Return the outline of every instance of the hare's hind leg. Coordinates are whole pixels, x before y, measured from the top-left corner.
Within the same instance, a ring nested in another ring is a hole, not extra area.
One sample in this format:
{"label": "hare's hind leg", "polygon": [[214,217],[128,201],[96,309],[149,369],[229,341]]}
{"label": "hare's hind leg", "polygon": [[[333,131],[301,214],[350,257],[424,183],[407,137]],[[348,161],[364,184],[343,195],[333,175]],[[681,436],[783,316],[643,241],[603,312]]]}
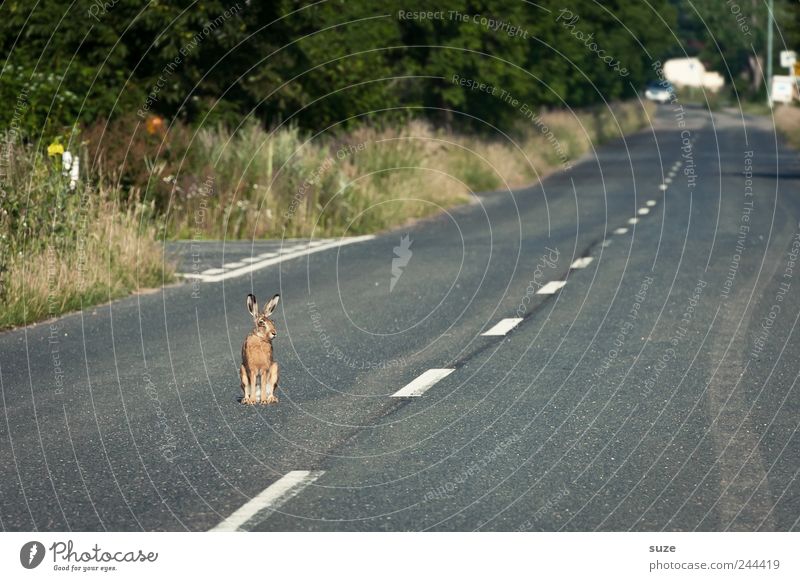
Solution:
{"label": "hare's hind leg", "polygon": [[256,392],[257,394],[257,380],[259,373],[257,369],[251,367],[249,375],[249,384],[245,398],[244,403],[252,405],[257,403]]}
{"label": "hare's hind leg", "polygon": [[266,385],[268,390],[268,394],[264,400],[264,384],[263,380],[264,376],[262,374],[262,398],[261,402],[267,404],[278,403],[278,399],[274,394],[276,388],[279,381],[279,367],[277,362],[273,362],[270,366],[266,374]]}
{"label": "hare's hind leg", "polygon": [[240,386],[242,390],[242,394],[241,403],[245,404],[249,403],[248,399],[249,381],[247,371],[243,363],[240,367],[240,379],[241,383]]}
{"label": "hare's hind leg", "polygon": [[259,371],[260,383],[260,401],[261,405],[269,403],[267,399],[267,392],[269,383],[268,376],[268,369],[262,369]]}

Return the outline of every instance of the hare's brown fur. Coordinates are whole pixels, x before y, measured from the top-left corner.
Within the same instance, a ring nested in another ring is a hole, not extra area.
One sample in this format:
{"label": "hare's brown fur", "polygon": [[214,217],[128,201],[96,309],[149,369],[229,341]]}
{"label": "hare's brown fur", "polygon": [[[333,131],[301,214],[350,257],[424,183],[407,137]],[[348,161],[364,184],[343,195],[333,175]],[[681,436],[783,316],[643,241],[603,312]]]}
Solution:
{"label": "hare's brown fur", "polygon": [[277,334],[275,324],[269,317],[276,307],[279,300],[279,295],[275,295],[265,307],[263,313],[258,313],[258,304],[254,295],[250,294],[247,298],[247,306],[254,320],[255,328],[247,337],[242,346],[242,363],[240,369],[241,388],[243,393],[242,400],[243,404],[251,405],[257,403],[257,381],[260,377],[260,404],[266,404],[279,403],[275,393],[279,380],[279,368],[278,363],[274,361],[272,341]]}

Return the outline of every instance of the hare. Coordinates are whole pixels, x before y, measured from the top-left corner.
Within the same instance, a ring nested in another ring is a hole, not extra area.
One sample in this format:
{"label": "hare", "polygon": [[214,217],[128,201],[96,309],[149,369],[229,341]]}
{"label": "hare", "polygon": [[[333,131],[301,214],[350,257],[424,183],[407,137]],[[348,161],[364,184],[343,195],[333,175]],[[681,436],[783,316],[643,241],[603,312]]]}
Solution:
{"label": "hare", "polygon": [[280,299],[279,294],[274,295],[264,308],[263,313],[259,314],[257,298],[252,294],[247,294],[247,307],[254,320],[255,328],[246,338],[242,346],[242,364],[240,368],[241,388],[243,392],[242,403],[248,405],[256,404],[256,381],[260,375],[260,404],[267,404],[278,403],[278,398],[274,395],[279,379],[279,364],[273,360],[273,352],[272,341],[277,335],[275,324],[269,317],[276,307]]}

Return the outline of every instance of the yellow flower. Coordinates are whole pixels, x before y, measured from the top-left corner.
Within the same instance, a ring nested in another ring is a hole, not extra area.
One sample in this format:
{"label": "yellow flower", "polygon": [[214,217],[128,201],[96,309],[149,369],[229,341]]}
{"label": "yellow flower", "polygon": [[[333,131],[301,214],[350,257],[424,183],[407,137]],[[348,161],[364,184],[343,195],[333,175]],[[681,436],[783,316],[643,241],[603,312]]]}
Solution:
{"label": "yellow flower", "polygon": [[47,149],[47,153],[49,157],[53,157],[57,155],[61,155],[65,152],[63,145],[59,143],[54,142],[49,145]]}

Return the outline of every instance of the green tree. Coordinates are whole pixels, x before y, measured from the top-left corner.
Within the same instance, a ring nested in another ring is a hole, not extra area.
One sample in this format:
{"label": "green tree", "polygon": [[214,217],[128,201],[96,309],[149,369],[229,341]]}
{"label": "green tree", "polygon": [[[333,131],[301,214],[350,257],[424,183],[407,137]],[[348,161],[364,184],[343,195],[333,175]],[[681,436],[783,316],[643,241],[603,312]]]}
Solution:
{"label": "green tree", "polygon": [[[442,0],[434,6],[424,0],[389,0],[380,4],[363,0],[333,0],[305,5],[287,0],[252,2],[241,0],[119,0],[102,4],[85,0],[66,5],[51,0],[29,3],[11,0],[0,7],[0,42],[7,56],[2,73],[2,93],[8,103],[22,93],[28,98],[24,125],[28,134],[62,133],[71,127],[118,115],[155,113],[192,122],[237,122],[250,113],[270,125],[290,118],[304,128],[319,128],[339,122],[357,123],[368,110],[393,110],[369,117],[371,123],[388,122],[410,115],[425,115],[437,122],[486,129],[490,124],[507,131],[519,122],[519,112],[502,100],[501,92],[535,110],[545,107],[582,106],[630,97],[651,74],[650,63],[669,50],[675,15],[670,0],[640,2],[579,0],[567,5],[553,0]],[[560,17],[565,9],[579,18],[571,29]],[[13,120],[14,108],[6,107],[0,117],[7,125]],[[400,13],[437,12],[424,18],[402,17]],[[495,94],[475,88],[482,83],[496,89]],[[608,59],[619,62],[616,71]]]}
{"label": "green tree", "polygon": [[[764,83],[768,14],[767,2],[763,0],[671,0],[679,11],[678,30],[683,45],[674,47],[672,53],[676,56],[683,56],[683,50],[690,56],[697,56],[710,68],[726,76],[739,92],[750,98],[764,91]],[[776,39],[775,60],[780,49],[781,30],[787,30],[790,39],[797,29],[799,11],[796,3],[789,0],[774,0],[774,12]]]}

